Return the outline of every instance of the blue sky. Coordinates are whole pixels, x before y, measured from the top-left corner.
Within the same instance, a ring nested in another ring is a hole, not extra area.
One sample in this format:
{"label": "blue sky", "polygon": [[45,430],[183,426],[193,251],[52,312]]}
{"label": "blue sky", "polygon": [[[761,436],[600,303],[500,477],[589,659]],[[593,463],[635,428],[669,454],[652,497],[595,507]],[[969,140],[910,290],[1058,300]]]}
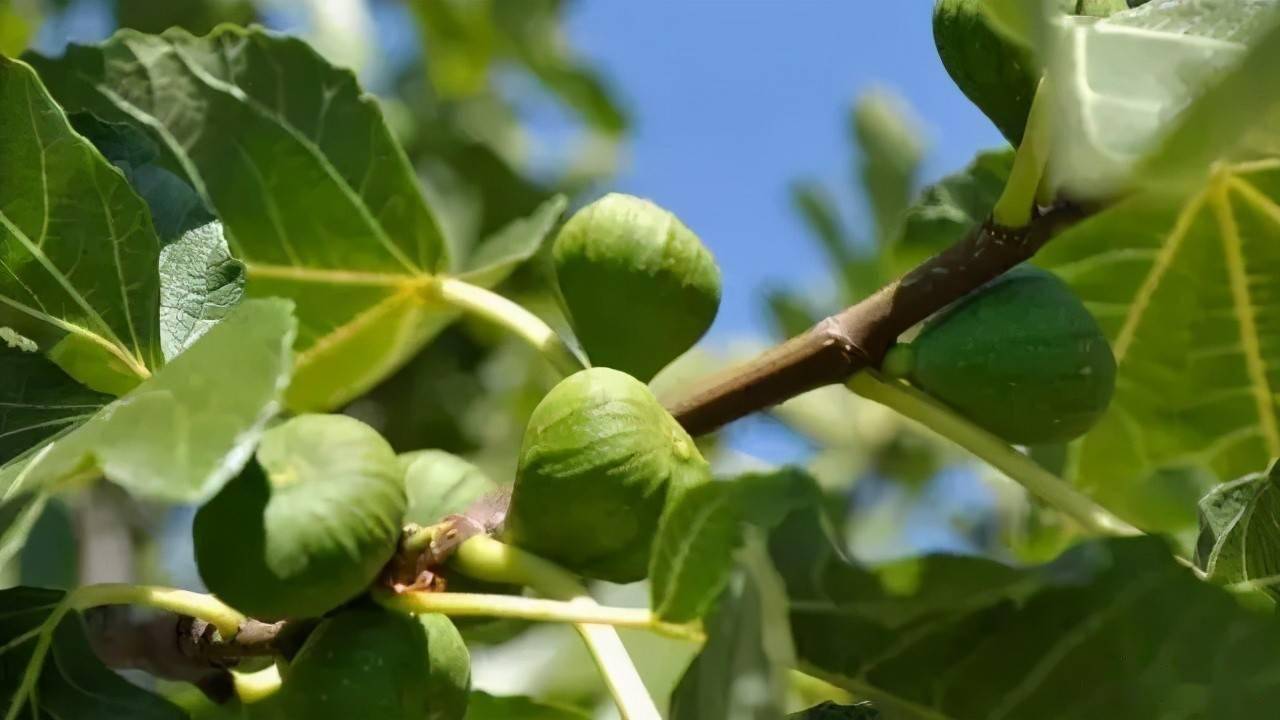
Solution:
{"label": "blue sky", "polygon": [[572,45],[606,75],[631,111],[634,123],[627,161],[613,187],[652,198],[677,213],[713,250],[725,274],[724,302],[711,337],[720,341],[765,330],[760,291],[771,284],[810,286],[826,280],[822,258],[787,203],[787,183],[802,176],[819,179],[845,199],[853,227],[865,227],[865,214],[854,204],[852,157],[846,129],[847,111],[856,96],[878,87],[898,93],[917,114],[929,146],[926,177],[931,179],[963,166],[977,150],[1004,142],[995,128],[954,88],[933,48],[930,0],[645,0],[579,0],[570,15],[568,30]]}

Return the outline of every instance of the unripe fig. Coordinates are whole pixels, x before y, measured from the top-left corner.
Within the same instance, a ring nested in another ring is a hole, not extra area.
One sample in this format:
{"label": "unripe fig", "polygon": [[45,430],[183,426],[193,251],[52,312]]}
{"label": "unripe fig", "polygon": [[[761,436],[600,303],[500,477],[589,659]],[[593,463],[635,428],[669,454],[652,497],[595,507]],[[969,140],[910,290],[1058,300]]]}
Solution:
{"label": "unripe fig", "polygon": [[281,690],[273,699],[286,717],[313,720],[349,720],[353,718],[377,718],[381,720],[460,720],[465,716],[470,685],[470,658],[465,644],[448,618],[441,615],[410,616],[371,606],[347,609],[321,622],[291,662]]}
{"label": "unripe fig", "polygon": [[651,546],[665,503],[676,494],[709,478],[709,468],[690,437],[659,403],[643,382],[613,369],[594,368],[571,375],[553,388],[534,410],[525,433],[505,529],[505,539],[589,577],[618,582],[634,582],[647,576]]}
{"label": "unripe fig", "polygon": [[670,212],[647,200],[614,192],[577,211],[559,232],[552,249],[558,285],[573,328],[593,364],[618,369],[647,382],[662,368],[693,345],[710,327],[719,307],[722,277],[713,257],[696,235]]}
{"label": "unripe fig", "polygon": [[400,462],[386,441],[373,429],[353,418],[337,415],[302,415],[266,432],[253,462],[196,513],[194,531],[196,559],[200,575],[210,590],[237,609],[259,619],[316,617],[350,600],[366,590],[396,549],[406,505]]}
{"label": "unripe fig", "polygon": [[1114,392],[1116,367],[1109,343],[1091,314],[1065,284],[1053,274],[1030,266],[1021,266],[987,284],[932,318],[908,347],[897,346],[886,359],[885,371],[908,377],[911,382],[982,427],[1012,443],[1025,445],[1064,442],[1084,434],[1102,417]]}

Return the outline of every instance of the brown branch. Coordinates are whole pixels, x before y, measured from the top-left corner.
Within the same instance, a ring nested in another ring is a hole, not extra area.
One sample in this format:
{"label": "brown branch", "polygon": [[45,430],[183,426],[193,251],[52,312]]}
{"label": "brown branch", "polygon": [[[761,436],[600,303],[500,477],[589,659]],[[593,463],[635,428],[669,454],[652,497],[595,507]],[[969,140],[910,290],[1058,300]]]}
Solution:
{"label": "brown branch", "polygon": [[1051,238],[1088,214],[1078,205],[1062,204],[1038,215],[1027,228],[1005,229],[988,222],[975,228],[963,239],[860,302],[817,323],[813,328],[771,349],[746,364],[725,371],[689,395],[668,405],[673,415],[692,436],[703,435],[733,421],[819,387],[843,382],[861,369],[877,366],[899,335],[937,311],[1031,257]]}

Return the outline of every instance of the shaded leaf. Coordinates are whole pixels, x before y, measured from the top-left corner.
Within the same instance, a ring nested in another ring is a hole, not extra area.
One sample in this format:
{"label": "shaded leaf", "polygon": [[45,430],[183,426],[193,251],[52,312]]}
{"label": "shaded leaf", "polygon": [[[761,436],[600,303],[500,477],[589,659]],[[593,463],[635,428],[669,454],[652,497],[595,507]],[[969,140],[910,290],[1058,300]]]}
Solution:
{"label": "shaded leaf", "polygon": [[19,575],[19,584],[24,586],[63,589],[70,589],[79,584],[79,553],[73,519],[69,508],[61,501],[54,499],[43,507],[18,557]]}
{"label": "shaded leaf", "polygon": [[404,481],[408,504],[404,520],[426,526],[438,521],[448,515],[461,513],[477,500],[498,488],[498,485],[473,464],[453,454],[439,450],[421,450],[400,455],[400,461],[405,473]]}
{"label": "shaded leaf", "polygon": [[0,427],[0,467],[4,467],[26,451],[62,430],[87,420],[111,400],[110,396],[86,388],[43,355],[0,344]]}
{"label": "shaded leaf", "polygon": [[[1272,23],[1277,6],[1274,0],[1157,0],[1099,21],[1092,18],[1064,18],[1054,26],[1050,69],[1055,140],[1050,165],[1056,184],[1079,197],[1104,197],[1124,188],[1135,165],[1150,151],[1169,128],[1169,119],[1180,113],[1222,73],[1240,61],[1247,43]],[[1239,113],[1235,97],[1217,112]],[[1245,121],[1235,119],[1228,128]]]}
{"label": "shaded leaf", "polygon": [[[868,582],[868,571],[843,561],[834,550],[819,552],[813,524],[801,518],[775,533],[770,543],[791,599],[791,624],[801,668],[872,701],[887,715],[962,720],[973,718],[1083,718],[1182,717],[1248,718],[1280,699],[1280,670],[1271,648],[1280,631],[1275,620],[1244,608],[1226,592],[1200,581],[1172,558],[1165,542],[1152,538],[1108,540],[1077,547],[1049,566],[1017,570],[983,559],[939,556],[919,559],[919,571],[886,585]],[[1009,582],[981,586],[972,582],[973,571],[1007,575]],[[886,603],[892,586],[902,602]]]}
{"label": "shaded leaf", "polygon": [[[123,31],[99,47],[71,47],[64,59],[33,59],[63,105],[147,129],[225,223],[234,255],[246,263],[249,296],[282,296],[296,299],[299,316],[297,371],[288,402],[298,409],[327,409],[358,395],[406,360],[453,316],[432,303],[425,290],[433,273],[448,268],[445,243],[403,153],[388,130],[375,101],[361,92],[351,73],[331,67],[301,41],[225,25],[202,39],[176,30],[157,37]],[[279,82],[253,82],[258,77],[275,77]]]}
{"label": "shaded leaf", "polygon": [[0,252],[0,323],[30,339],[73,376],[98,390],[120,395],[163,364],[157,320],[159,243],[146,207],[116,168],[112,167],[88,141],[76,134],[28,65],[0,57]]}
{"label": "shaded leaf", "polygon": [[852,130],[861,154],[860,175],[873,213],[879,242],[883,245],[891,243],[898,235],[900,224],[914,192],[923,153],[923,146],[914,118],[909,115],[905,105],[896,97],[880,91],[863,96],[856,105],[852,115]]}
{"label": "shaded leaf", "polygon": [[88,720],[183,720],[187,715],[168,702],[130,683],[101,664],[89,645],[80,614],[66,611],[62,604],[66,594],[61,591],[21,587],[0,591],[0,605],[5,611],[0,617],[0,710],[6,720],[22,718],[84,718]]}
{"label": "shaded leaf", "polygon": [[767,531],[797,508],[817,505],[821,498],[814,481],[799,469],[785,469],[775,472],[743,475],[733,479],[699,485],[684,492],[664,511],[654,543],[649,575],[652,608],[659,617],[670,622],[689,622],[706,614],[729,580],[734,561],[734,554],[751,528]]}
{"label": "shaded leaf", "polygon": [[788,684],[787,674],[794,663],[795,655],[787,625],[787,599],[784,584],[769,560],[762,534],[753,530],[737,556],[736,569],[722,596],[715,612],[707,621],[708,640],[680,681],[671,698],[670,720],[775,720],[783,715]]}
{"label": "shaded leaf", "polygon": [[[1271,290],[1280,275],[1280,162],[1261,167],[1223,167],[1202,190],[1182,197],[1144,194],[1122,201],[1062,234],[1039,253],[1036,261],[1060,275],[1082,299],[1109,338],[1118,366],[1116,393],[1104,418],[1081,442],[1070,464],[1075,482],[1113,509],[1144,528],[1173,530],[1182,519],[1151,512],[1149,493],[1160,490],[1147,480],[1169,467],[1203,468],[1221,480],[1241,477],[1280,455],[1280,425],[1274,388],[1280,387],[1280,299]],[[1188,507],[1206,488],[1200,488],[1185,499]]]}
{"label": "shaded leaf", "polygon": [[1274,462],[1266,472],[1254,473],[1216,487],[1200,501],[1200,533],[1196,550],[1196,563],[1210,579],[1224,583],[1253,582],[1275,593],[1273,586],[1280,574],[1280,465]]}
{"label": "shaded leaf", "polygon": [[294,327],[291,302],[280,300],[258,300],[245,303],[155,376],[37,454],[19,474],[0,474],[4,498],[53,486],[76,477],[102,475],[139,496],[173,501],[198,502],[213,494],[244,465],[266,424],[278,411],[280,396],[289,378]]}
{"label": "shaded leaf", "polygon": [[986,220],[1000,195],[1012,167],[1013,150],[1007,149],[980,152],[966,168],[928,187],[906,212],[900,234],[890,250],[892,267],[896,274],[905,272],[964,237],[974,226]]}
{"label": "shaded leaf", "polygon": [[540,702],[527,697],[517,696],[500,697],[479,691],[473,691],[468,702],[466,720],[588,720],[589,714],[576,709]]}

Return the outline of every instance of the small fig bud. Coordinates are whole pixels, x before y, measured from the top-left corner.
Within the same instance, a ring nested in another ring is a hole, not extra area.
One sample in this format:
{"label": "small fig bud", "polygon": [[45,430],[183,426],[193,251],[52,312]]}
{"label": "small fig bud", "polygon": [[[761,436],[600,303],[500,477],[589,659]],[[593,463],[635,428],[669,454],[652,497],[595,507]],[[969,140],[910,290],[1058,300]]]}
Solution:
{"label": "small fig bud", "polygon": [[448,618],[441,615],[408,616],[376,607],[357,607],[339,612],[320,623],[291,662],[280,692],[273,698],[286,717],[331,720],[365,717],[386,720],[460,720],[465,716],[470,684],[470,656],[461,637]]}
{"label": "small fig bud", "polygon": [[253,462],[198,511],[194,527],[195,554],[200,575],[210,590],[237,609],[261,620],[317,617],[364,592],[396,550],[406,504],[401,466],[391,447],[375,430],[349,416],[304,414],[266,432]]}
{"label": "small fig bud", "polygon": [[709,478],[709,467],[686,432],[657,401],[645,385],[629,375],[607,368],[594,368],[574,374],[557,385],[534,410],[525,434],[505,531],[505,540],[556,561],[586,576],[616,582],[634,582],[647,576],[652,541],[665,505],[674,495]]}
{"label": "small fig bud", "polygon": [[622,370],[645,382],[675,358],[690,348],[709,328],[720,305],[721,275],[712,255],[693,232],[668,211],[645,199],[611,193],[573,214],[554,241],[553,254],[558,284],[573,328],[593,364]]}

